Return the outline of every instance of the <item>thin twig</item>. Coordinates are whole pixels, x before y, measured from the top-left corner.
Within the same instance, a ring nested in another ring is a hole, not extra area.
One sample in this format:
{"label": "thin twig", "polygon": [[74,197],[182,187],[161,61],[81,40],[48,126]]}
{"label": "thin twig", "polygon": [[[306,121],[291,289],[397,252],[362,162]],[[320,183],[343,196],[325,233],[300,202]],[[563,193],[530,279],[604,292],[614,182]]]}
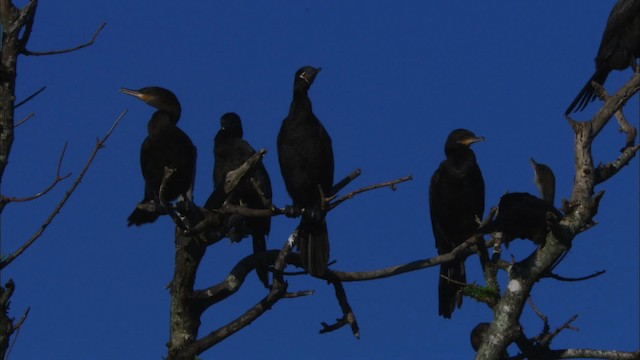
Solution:
{"label": "thin twig", "polygon": [[13,338],[11,343],[5,354],[5,360],[8,360],[10,356],[9,356],[16,342],[20,332],[21,328],[21,327],[25,321],[29,313],[31,307],[27,307],[27,308],[18,322],[14,325],[12,327]]}
{"label": "thin twig", "polygon": [[66,203],[81,181],[92,163],[98,151],[103,148],[104,144],[114,130],[117,125],[127,112],[125,109],[117,118],[111,127],[102,139],[97,139],[96,144],[84,167],[72,185],[65,193],[63,197],[40,227],[21,247],[1,261],[0,262],[0,269],[2,269],[8,265],[19,256],[41,236],[48,226]]}
{"label": "thin twig", "polygon": [[0,195],[0,202],[4,203],[15,202],[25,202],[34,200],[46,194],[56,186],[60,182],[66,179],[71,176],[71,172],[61,177],[60,172],[61,168],[63,159],[67,148],[68,143],[65,142],[59,158],[54,180],[43,190],[34,195],[27,197],[20,198],[14,197],[5,197]]}
{"label": "thin twig", "polygon": [[[405,264],[392,266],[375,270],[356,272],[349,272],[327,269],[324,275],[319,278],[329,280],[335,278],[343,282],[366,281],[395,276],[401,274],[439,265],[456,260],[465,259],[476,252],[475,245],[468,247],[463,243],[458,247],[466,247],[462,250],[455,247],[450,253],[440,255],[426,259],[413,261]],[[484,243],[488,247],[493,246],[492,241]]]}
{"label": "thin twig", "polygon": [[106,25],[106,22],[103,22],[98,28],[93,35],[89,41],[85,43],[72,48],[60,50],[46,51],[42,52],[36,51],[31,51],[25,48],[20,52],[24,55],[29,56],[41,56],[54,55],[68,53],[73,52],[78,50],[89,46],[93,44],[99,34],[103,29]]}
{"label": "thin twig", "polygon": [[361,169],[356,169],[351,173],[337,183],[332,187],[330,197],[328,201],[332,201],[335,196],[337,196],[337,193],[340,191],[356,178],[361,175]]}
{"label": "thin twig", "polygon": [[528,304],[530,305],[532,309],[543,322],[544,323],[543,328],[543,333],[547,333],[549,331],[548,318],[548,317],[543,314],[532,301],[531,297],[530,296],[527,300]]}
{"label": "thin twig", "polygon": [[586,276],[583,277],[573,278],[566,277],[552,273],[548,273],[550,274],[544,277],[549,277],[559,281],[570,282],[574,282],[588,280],[599,276],[607,272],[605,271],[607,270],[600,270],[602,271],[597,271],[596,273]]}
{"label": "thin twig", "polygon": [[35,116],[35,113],[31,112],[33,113],[29,113],[26,117],[14,124],[14,128],[19,126],[20,125],[21,125],[31,118]]}
{"label": "thin twig", "polygon": [[381,183],[365,187],[362,188],[349,193],[341,197],[337,200],[330,204],[329,205],[327,211],[330,211],[335,208],[343,202],[347,200],[352,199],[354,196],[367,191],[373,190],[379,188],[388,187],[392,190],[396,191],[396,185],[399,183],[408,181],[412,180],[412,175],[408,175],[408,176],[394,180]]}
{"label": "thin twig", "polygon": [[[38,90],[34,93],[25,99],[16,104],[15,103],[14,109],[19,107],[29,101],[42,92],[46,89],[46,86],[44,86]],[[20,125],[19,124],[19,123],[15,125],[16,126]]]}
{"label": "thin twig", "polygon": [[337,319],[335,324],[329,325],[323,321],[321,324],[323,328],[318,332],[321,334],[333,331],[342,327],[347,324],[350,325],[353,335],[358,339],[360,338],[359,327],[353,311],[348,301],[347,296],[341,281],[333,279],[329,281],[334,285],[336,297],[343,313],[341,318]]}

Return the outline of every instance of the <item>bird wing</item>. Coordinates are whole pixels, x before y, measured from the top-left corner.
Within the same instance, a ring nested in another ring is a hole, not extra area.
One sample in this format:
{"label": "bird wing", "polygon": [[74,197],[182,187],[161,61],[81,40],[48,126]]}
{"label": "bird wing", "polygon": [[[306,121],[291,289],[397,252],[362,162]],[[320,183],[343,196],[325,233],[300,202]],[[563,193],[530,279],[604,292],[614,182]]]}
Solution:
{"label": "bird wing", "polygon": [[601,41],[597,59],[607,58],[610,54],[618,45],[615,39],[621,32],[625,30],[632,21],[640,12],[640,0],[619,0],[613,7],[609,16],[607,22]]}
{"label": "bird wing", "polygon": [[438,168],[432,176],[429,188],[429,199],[430,215],[435,242],[435,244],[439,254],[450,252],[450,246],[447,242],[445,233],[441,226],[442,220],[440,217],[440,212],[434,210],[441,208],[442,199],[439,189],[442,180],[440,168]]}

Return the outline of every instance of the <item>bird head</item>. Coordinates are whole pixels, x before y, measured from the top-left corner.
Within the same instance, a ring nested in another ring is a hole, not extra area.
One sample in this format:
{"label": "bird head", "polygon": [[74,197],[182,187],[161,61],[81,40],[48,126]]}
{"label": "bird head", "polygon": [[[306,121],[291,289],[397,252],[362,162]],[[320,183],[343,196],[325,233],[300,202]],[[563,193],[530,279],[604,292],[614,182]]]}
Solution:
{"label": "bird head", "polygon": [[302,84],[305,88],[309,88],[313,82],[316,76],[321,70],[321,68],[315,68],[311,66],[304,66],[297,71],[295,75],[294,84]]}
{"label": "bird head", "polygon": [[236,113],[231,112],[223,114],[220,120],[221,130],[238,137],[242,137],[243,131],[240,117]]}
{"label": "bird head", "polygon": [[546,164],[536,163],[534,159],[530,157],[530,162],[534,171],[534,177],[533,181],[538,189],[543,200],[547,201],[548,203],[553,204],[555,196],[555,176],[552,170]]}
{"label": "bird head", "polygon": [[169,90],[161,87],[153,86],[145,87],[137,90],[133,90],[121,87],[120,92],[133,96],[143,101],[149,105],[159,110],[165,111],[169,113],[174,123],[177,123],[181,113],[181,106],[175,94]]}

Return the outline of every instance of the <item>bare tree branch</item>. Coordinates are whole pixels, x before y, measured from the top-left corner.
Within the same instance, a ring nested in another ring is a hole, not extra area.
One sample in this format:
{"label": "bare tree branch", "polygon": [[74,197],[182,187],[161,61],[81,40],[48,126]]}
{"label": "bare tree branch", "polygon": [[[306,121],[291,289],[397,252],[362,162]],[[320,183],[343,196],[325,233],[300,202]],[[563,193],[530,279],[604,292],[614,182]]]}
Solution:
{"label": "bare tree branch", "polygon": [[12,331],[10,331],[14,334],[10,345],[6,352],[5,356],[5,360],[9,360],[10,354],[14,346],[17,341],[20,331],[21,328],[24,322],[25,322],[30,310],[29,306],[25,311],[22,316],[16,324],[12,326]]}
{"label": "bare tree branch", "polygon": [[599,165],[596,170],[596,176],[595,181],[597,185],[607,180],[613,176],[625,166],[633,159],[640,148],[640,144],[635,146],[631,146],[624,149],[618,158],[614,161],[603,165]]}
{"label": "bare tree branch", "polygon": [[507,346],[519,338],[521,331],[519,320],[525,302],[534,284],[543,276],[549,273],[558,260],[570,247],[574,237],[590,224],[597,211],[602,192],[594,196],[594,189],[597,183],[591,146],[592,142],[609,120],[640,88],[640,74],[636,74],[613,96],[608,99],[603,106],[589,122],[576,122],[566,117],[574,132],[575,172],[571,195],[565,216],[560,221],[556,230],[548,233],[544,247],[539,248],[527,258],[513,265],[508,272],[508,285],[499,303],[494,309],[494,319],[478,352],[476,359],[482,360],[497,359]]}
{"label": "bare tree branch", "polygon": [[327,201],[331,201],[337,194],[340,191],[344,188],[350,183],[354,180],[361,175],[361,169],[356,169],[351,173],[334,185],[331,190],[331,196],[329,200]]}
{"label": "bare tree branch", "polygon": [[627,352],[611,350],[576,349],[565,349],[563,350],[550,350],[544,354],[545,355],[539,358],[543,360],[548,359],[584,359],[589,358],[598,359],[621,360],[640,360],[640,351],[632,352]]}
{"label": "bare tree branch", "polygon": [[[34,93],[25,99],[14,105],[14,109],[15,109],[26,103],[35,97],[46,89],[46,86],[44,86],[38,90]],[[16,126],[20,125],[19,124],[19,123],[15,125]]]}
{"label": "bare tree branch", "polygon": [[322,334],[336,330],[348,324],[351,328],[353,335],[358,339],[360,338],[359,327],[354,313],[348,301],[347,296],[341,281],[332,278],[331,282],[335,289],[335,294],[342,311],[343,315],[341,318],[337,319],[335,324],[329,325],[323,321],[321,324],[323,328],[319,332]]}
{"label": "bare tree branch", "polygon": [[45,51],[41,52],[37,51],[31,51],[25,48],[22,49],[21,53],[27,56],[41,56],[54,55],[68,53],[76,51],[89,46],[93,44],[99,34],[103,29],[106,25],[106,22],[103,22],[98,28],[93,35],[89,41],[83,44],[70,48],[61,50]]}
{"label": "bare tree branch", "polygon": [[117,118],[111,127],[102,139],[96,139],[96,144],[85,165],[76,179],[69,189],[65,193],[63,197],[40,227],[19,249],[0,261],[0,269],[2,269],[8,265],[19,256],[41,236],[48,226],[66,203],[84,177],[92,163],[98,151],[103,148],[104,144],[111,134],[119,122],[124,116],[128,110],[124,110]]}
{"label": "bare tree branch", "polygon": [[[623,150],[633,145],[635,141],[636,133],[635,127],[631,126],[628,122],[624,116],[622,108],[621,108],[615,112],[615,116],[617,120],[620,127],[620,131],[625,133],[627,136],[625,144]],[[610,98],[604,87],[596,82],[593,82],[597,94],[600,99],[605,102],[609,100]]]}
{"label": "bare tree branch", "polygon": [[388,187],[394,191],[397,189],[396,186],[399,183],[407,181],[412,180],[412,176],[408,174],[408,176],[398,179],[377,184],[369,186],[356,190],[345,195],[340,198],[329,205],[327,212],[335,208],[345,201],[353,198],[354,196],[364,192],[384,187]]}
{"label": "bare tree branch", "polygon": [[35,113],[29,113],[27,116],[14,124],[14,127],[17,127],[21,125],[27,121],[31,118],[35,116]]}
{"label": "bare tree branch", "polygon": [[266,149],[261,149],[244,162],[241,166],[234,170],[228,172],[225,179],[224,184],[224,188],[225,194],[229,194],[237,186],[247,173],[259,163],[267,152]]}
{"label": "bare tree branch", "polygon": [[46,194],[56,186],[60,182],[71,176],[71,173],[61,176],[60,173],[61,168],[63,159],[65,154],[68,143],[65,142],[59,158],[54,179],[46,188],[34,195],[27,197],[20,198],[14,197],[7,197],[0,195],[0,212],[2,212],[3,208],[6,203],[13,202],[25,202],[34,200]]}
{"label": "bare tree branch", "polygon": [[[268,295],[243,314],[224,326],[195,341],[188,344],[184,348],[170,349],[169,354],[169,359],[193,359],[195,355],[199,354],[235,333],[252,322],[273,306],[277,302],[281,299],[291,297],[291,293],[287,293],[287,286],[282,277],[282,272],[286,264],[286,259],[292,249],[292,242],[286,241],[275,262],[273,283]],[[301,292],[300,295],[305,295],[309,292]]]}
{"label": "bare tree branch", "polygon": [[574,282],[588,280],[597,277],[606,273],[606,270],[600,270],[593,274],[588,275],[586,276],[575,278],[566,277],[562,276],[552,273],[550,273],[543,277],[549,277],[559,281],[570,282]]}

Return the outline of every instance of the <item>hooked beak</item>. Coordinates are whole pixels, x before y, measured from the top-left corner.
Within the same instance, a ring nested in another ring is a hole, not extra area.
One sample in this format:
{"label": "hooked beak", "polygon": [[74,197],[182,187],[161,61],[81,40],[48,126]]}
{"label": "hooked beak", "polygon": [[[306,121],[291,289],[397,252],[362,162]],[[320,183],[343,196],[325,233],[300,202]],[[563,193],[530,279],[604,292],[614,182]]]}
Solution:
{"label": "hooked beak", "polygon": [[458,142],[466,146],[470,146],[472,144],[478,142],[483,141],[486,139],[483,137],[468,137],[470,138],[466,138],[459,141]]}
{"label": "hooked beak", "polygon": [[119,91],[125,94],[133,96],[145,102],[147,102],[150,98],[151,97],[147,94],[143,94],[138,91],[125,88],[120,88]]}

